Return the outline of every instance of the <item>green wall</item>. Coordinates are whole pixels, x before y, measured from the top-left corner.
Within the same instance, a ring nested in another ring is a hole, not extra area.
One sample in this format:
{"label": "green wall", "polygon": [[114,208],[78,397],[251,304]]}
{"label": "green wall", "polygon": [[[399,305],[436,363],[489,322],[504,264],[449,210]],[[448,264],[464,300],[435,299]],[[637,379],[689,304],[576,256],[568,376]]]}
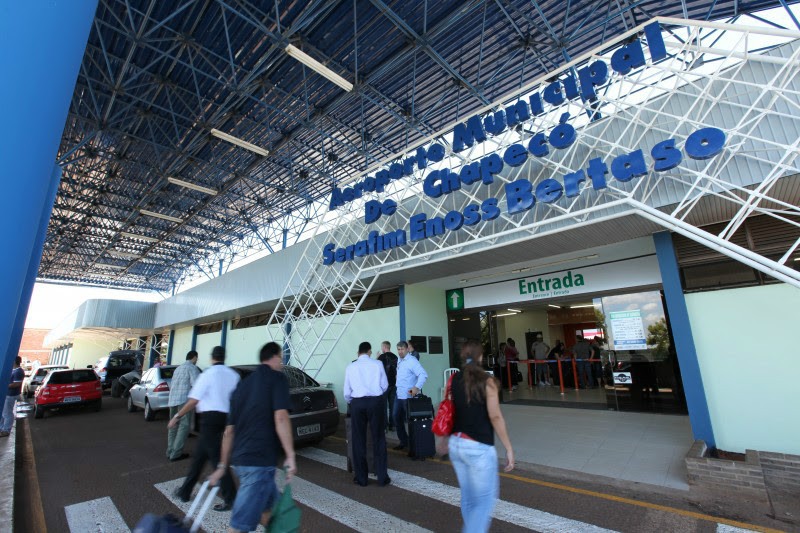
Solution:
{"label": "green wall", "polygon": [[87,338],[77,338],[72,341],[73,345],[67,365],[73,368],[85,368],[89,365],[93,365],[100,358],[107,355],[111,351],[118,350],[121,342],[117,339],[104,340]]}
{"label": "green wall", "polygon": [[[357,357],[358,345],[364,341],[371,342],[373,349],[373,357],[377,357],[380,351],[380,343],[386,339],[394,345],[399,339],[399,307],[356,312],[346,330],[340,335],[332,350],[332,354],[315,378],[321,383],[330,383],[337,397],[341,413],[347,410],[343,398],[343,383],[346,366]],[[263,344],[270,341],[270,336],[266,326],[229,330],[227,337],[227,363],[231,365],[257,363],[259,350]],[[296,325],[295,334],[300,334],[312,330],[318,335],[324,328],[324,320],[316,319],[311,321],[301,322]],[[274,328],[276,342],[283,343],[278,329]],[[323,362],[321,357],[311,364],[315,367]],[[313,376],[316,372],[308,371]]]}
{"label": "green wall", "polygon": [[196,350],[198,353],[198,365],[204,368],[211,364],[211,352],[214,347],[221,345],[221,331],[218,332],[203,334],[197,336],[196,346]]}
{"label": "green wall", "polygon": [[794,339],[800,320],[800,290],[785,284],[688,294],[686,300],[716,441],[718,449],[743,453],[745,449],[800,454],[800,413],[796,391],[800,377],[800,351]]}
{"label": "green wall", "polygon": [[[183,328],[174,330],[174,338],[172,348],[172,364],[179,365],[186,361],[186,355],[191,349],[191,345],[193,326]],[[149,357],[146,357],[146,363],[149,362]]]}
{"label": "green wall", "polygon": [[406,333],[407,337],[416,336],[441,336],[443,340],[443,354],[433,355],[423,353],[420,360],[428,375],[428,382],[424,388],[424,393],[432,398],[435,405],[441,401],[441,390],[444,386],[443,371],[450,367],[449,356],[450,350],[449,346],[448,323],[445,295],[445,291],[422,284],[405,285],[405,307]]}

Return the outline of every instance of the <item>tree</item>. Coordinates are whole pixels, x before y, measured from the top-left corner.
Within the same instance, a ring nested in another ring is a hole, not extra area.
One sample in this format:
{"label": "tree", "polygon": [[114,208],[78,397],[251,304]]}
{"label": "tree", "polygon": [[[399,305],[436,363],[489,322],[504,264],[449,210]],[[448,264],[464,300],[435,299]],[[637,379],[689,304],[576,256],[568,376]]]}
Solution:
{"label": "tree", "polygon": [[653,352],[654,360],[664,360],[668,358],[670,341],[669,340],[669,334],[665,318],[661,318],[659,321],[648,326],[647,344]]}

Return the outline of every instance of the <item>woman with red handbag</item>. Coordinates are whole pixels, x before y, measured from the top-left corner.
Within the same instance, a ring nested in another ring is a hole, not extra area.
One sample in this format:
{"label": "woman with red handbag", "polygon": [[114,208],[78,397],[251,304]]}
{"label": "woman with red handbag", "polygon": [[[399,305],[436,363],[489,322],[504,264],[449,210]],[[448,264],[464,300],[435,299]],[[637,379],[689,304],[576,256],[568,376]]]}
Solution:
{"label": "woman with red handbag", "polygon": [[514,469],[514,454],[499,405],[499,389],[496,379],[488,375],[482,367],[483,348],[477,341],[469,340],[463,346],[461,352],[462,370],[452,376],[448,384],[445,401],[441,404],[433,425],[434,433],[448,440],[446,447],[440,446],[439,452],[447,451],[456,473],[461,490],[461,510],[464,523],[462,533],[481,533],[489,531],[493,509],[499,494],[499,481],[497,455],[494,446],[494,436],[496,432],[506,450],[506,473]]}

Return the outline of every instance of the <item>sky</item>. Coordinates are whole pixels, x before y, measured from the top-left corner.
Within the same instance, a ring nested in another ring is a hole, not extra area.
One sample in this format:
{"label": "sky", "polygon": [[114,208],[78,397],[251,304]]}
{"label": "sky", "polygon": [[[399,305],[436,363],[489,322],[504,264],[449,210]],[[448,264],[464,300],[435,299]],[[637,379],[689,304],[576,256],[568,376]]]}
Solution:
{"label": "sky", "polygon": [[34,287],[25,327],[30,328],[51,329],[58,325],[63,319],[84,302],[89,299],[118,299],[157,302],[162,299],[159,294],[90,287],[67,285],[37,282]]}

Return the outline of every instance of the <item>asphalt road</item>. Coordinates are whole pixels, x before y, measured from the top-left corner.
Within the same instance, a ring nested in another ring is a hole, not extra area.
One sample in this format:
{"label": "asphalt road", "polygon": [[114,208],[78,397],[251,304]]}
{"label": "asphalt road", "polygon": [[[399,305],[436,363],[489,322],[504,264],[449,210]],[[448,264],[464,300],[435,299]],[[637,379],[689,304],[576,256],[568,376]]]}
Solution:
{"label": "asphalt road", "polygon": [[[101,413],[84,410],[48,414],[44,420],[29,420],[43,507],[49,532],[71,532],[64,507],[108,497],[129,529],[146,513],[181,513],[166,493],[185,474],[189,461],[170,463],[165,458],[167,416],[161,413],[155,422],[145,422],[141,413],[127,414],[123,400],[106,397]],[[528,530],[591,531],[597,527],[615,531],[676,531],[696,532],[737,531],[718,526],[718,521],[735,520],[788,531],[789,525],[772,520],[763,513],[734,502],[728,507],[711,509],[719,518],[708,515],[710,509],[700,508],[678,493],[650,493],[635,485],[601,484],[563,478],[563,472],[549,474],[540,470],[534,473],[522,470],[501,478],[501,499],[491,531],[510,532]],[[303,531],[379,531],[402,530],[460,531],[461,522],[456,479],[451,465],[442,461],[415,462],[398,453],[389,453],[389,467],[395,471],[393,486],[381,488],[373,481],[367,489],[353,485],[352,476],[342,469],[345,446],[342,423],[338,435],[314,447],[301,448],[298,460],[300,482],[293,488],[303,510]],[[226,518],[210,510],[206,530],[221,531]],[[197,439],[190,438],[185,449],[191,454]]]}

